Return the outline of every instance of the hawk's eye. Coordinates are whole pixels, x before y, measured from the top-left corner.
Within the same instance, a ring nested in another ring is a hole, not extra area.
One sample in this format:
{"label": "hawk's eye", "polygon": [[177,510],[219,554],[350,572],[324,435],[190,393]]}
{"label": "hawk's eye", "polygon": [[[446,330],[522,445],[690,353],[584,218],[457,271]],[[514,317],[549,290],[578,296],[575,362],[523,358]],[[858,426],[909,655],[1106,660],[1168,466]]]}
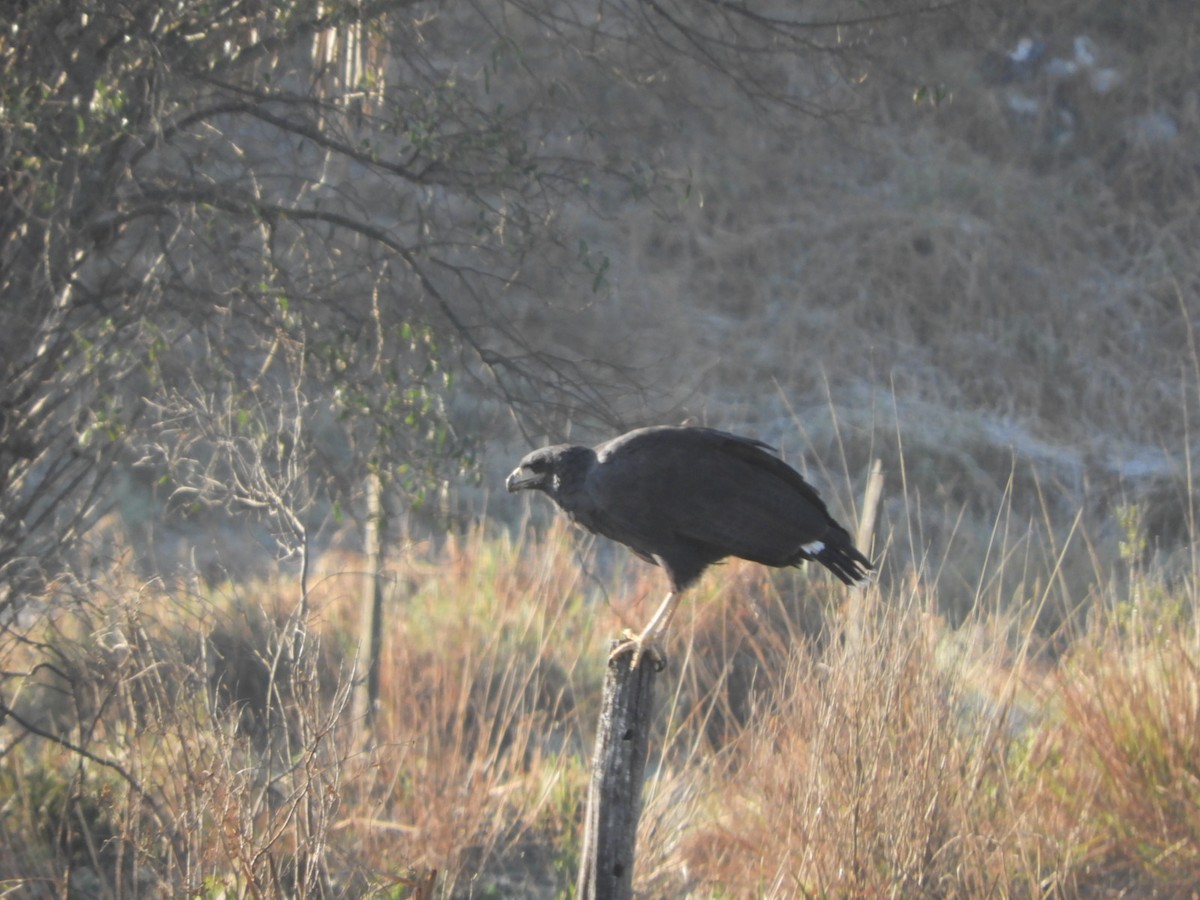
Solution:
{"label": "hawk's eye", "polygon": [[548,461],[543,458],[538,458],[528,462],[528,468],[535,473],[541,473],[546,471],[548,467]]}

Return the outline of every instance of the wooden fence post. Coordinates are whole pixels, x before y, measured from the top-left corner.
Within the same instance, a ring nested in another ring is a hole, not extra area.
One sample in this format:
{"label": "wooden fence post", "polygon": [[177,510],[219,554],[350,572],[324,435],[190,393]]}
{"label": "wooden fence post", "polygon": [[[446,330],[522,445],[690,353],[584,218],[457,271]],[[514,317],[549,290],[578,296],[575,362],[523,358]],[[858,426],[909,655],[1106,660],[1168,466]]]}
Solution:
{"label": "wooden fence post", "polygon": [[652,718],[653,691],[657,668],[650,659],[645,660],[635,669],[630,668],[631,654],[626,653],[608,662],[586,808],[584,834],[577,888],[577,900],[627,900],[631,898],[637,829],[641,811],[641,799]]}

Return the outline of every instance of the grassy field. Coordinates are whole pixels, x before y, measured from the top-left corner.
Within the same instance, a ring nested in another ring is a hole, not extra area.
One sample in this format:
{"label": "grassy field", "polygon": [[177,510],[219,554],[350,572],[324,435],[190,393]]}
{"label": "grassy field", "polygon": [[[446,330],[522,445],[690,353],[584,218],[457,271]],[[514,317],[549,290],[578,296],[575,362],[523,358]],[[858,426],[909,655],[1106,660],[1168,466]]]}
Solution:
{"label": "grassy field", "polygon": [[[1033,6],[980,5],[907,23],[883,42],[853,109],[827,119],[752,109],[728,82],[693,84],[694,108],[642,95],[611,139],[646,140],[687,187],[672,209],[601,195],[560,211],[562,229],[611,262],[604,285],[588,296],[560,296],[549,282],[514,324],[534,346],[636,375],[643,394],[613,401],[630,423],[688,418],[767,439],[810,478],[842,521],[863,526],[880,578],[854,593],[817,571],[773,571],[735,561],[711,570],[685,600],[671,632],[641,825],[636,883],[643,897],[1195,897],[1200,879],[1200,569],[1194,476],[1200,273],[1197,47],[1200,18],[1185,5],[1062,0]],[[273,558],[232,570],[276,572],[260,581],[145,574],[140,543],[156,521],[112,523],[78,582],[62,578],[0,630],[0,897],[571,897],[607,640],[650,615],[665,588],[661,572],[570,531],[544,507],[497,497],[499,478],[528,447],[512,438],[509,411],[466,390],[453,398],[455,423],[480,438],[481,484],[442,485],[452,527],[411,529],[437,538],[388,539],[387,610],[378,706],[370,720],[354,703],[363,559],[353,550],[326,550],[305,582]],[[1121,82],[1099,94],[1084,75],[1001,80],[990,68],[1027,34],[1047,38],[1047,60],[1086,34]],[[226,559],[264,553],[257,544],[216,537]],[[879,503],[861,499],[875,459],[885,478]]]}
{"label": "grassy field", "polygon": [[[607,638],[647,615],[662,588],[661,573],[631,558],[603,566],[591,547],[560,526],[513,535],[483,525],[438,547],[410,545],[392,558],[380,705],[370,725],[350,711],[361,561],[334,553],[319,562],[308,593],[309,618],[297,621],[300,586],[293,581],[196,589],[132,579],[118,554],[102,590],[61,587],[46,622],[19,642],[9,631],[0,652],[15,727],[6,727],[0,763],[0,887],[14,896],[198,896],[569,897]],[[639,846],[637,884],[647,897],[897,896],[1189,896],[1200,879],[1200,664],[1196,562],[1165,579],[1145,569],[1133,515],[1123,557],[1098,566],[1088,596],[1055,596],[1068,589],[1053,567],[1035,572],[1019,560],[1023,535],[996,536],[990,570],[966,619],[953,628],[939,615],[939,560],[920,567],[884,565],[880,581],[852,595],[821,573],[731,563],[712,570],[684,605],[671,639],[671,665],[663,681]],[[1078,611],[1045,634],[1039,616],[1053,602]],[[1011,596],[996,597],[992,586],[1015,584]]]}

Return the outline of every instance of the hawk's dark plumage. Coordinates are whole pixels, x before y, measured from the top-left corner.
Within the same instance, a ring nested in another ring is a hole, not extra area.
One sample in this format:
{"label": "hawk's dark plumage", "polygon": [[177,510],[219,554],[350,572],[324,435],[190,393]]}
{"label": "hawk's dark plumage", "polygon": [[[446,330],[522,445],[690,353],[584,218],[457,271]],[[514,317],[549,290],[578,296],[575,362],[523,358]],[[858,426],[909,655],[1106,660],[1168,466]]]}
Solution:
{"label": "hawk's dark plumage", "polygon": [[849,585],[863,580],[872,566],[830,514],[817,492],[795,471],[759,441],[708,428],[663,426],[637,429],[593,448],[559,444],[530,452],[507,478],[507,490],[535,489],[545,492],[579,525],[628,546],[638,556],[665,568],[672,591],[645,631],[636,640],[636,656],[643,644],[654,644],[667,627],[679,593],[695,582],[707,566],[731,555],[775,567],[796,565],[805,560],[816,560]]}

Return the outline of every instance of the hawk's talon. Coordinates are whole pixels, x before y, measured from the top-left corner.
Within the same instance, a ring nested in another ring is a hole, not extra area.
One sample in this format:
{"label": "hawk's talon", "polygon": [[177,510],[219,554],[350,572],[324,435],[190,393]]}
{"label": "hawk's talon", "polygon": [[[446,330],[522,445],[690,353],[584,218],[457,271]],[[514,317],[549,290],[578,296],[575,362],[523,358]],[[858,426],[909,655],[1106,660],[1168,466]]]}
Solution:
{"label": "hawk's talon", "polygon": [[630,664],[630,669],[636,669],[644,656],[650,658],[653,662],[656,672],[662,672],[666,667],[667,659],[657,640],[645,633],[637,634],[631,629],[626,628],[622,633],[620,642],[610,651],[609,661],[615,660],[631,650],[633,654]]}

